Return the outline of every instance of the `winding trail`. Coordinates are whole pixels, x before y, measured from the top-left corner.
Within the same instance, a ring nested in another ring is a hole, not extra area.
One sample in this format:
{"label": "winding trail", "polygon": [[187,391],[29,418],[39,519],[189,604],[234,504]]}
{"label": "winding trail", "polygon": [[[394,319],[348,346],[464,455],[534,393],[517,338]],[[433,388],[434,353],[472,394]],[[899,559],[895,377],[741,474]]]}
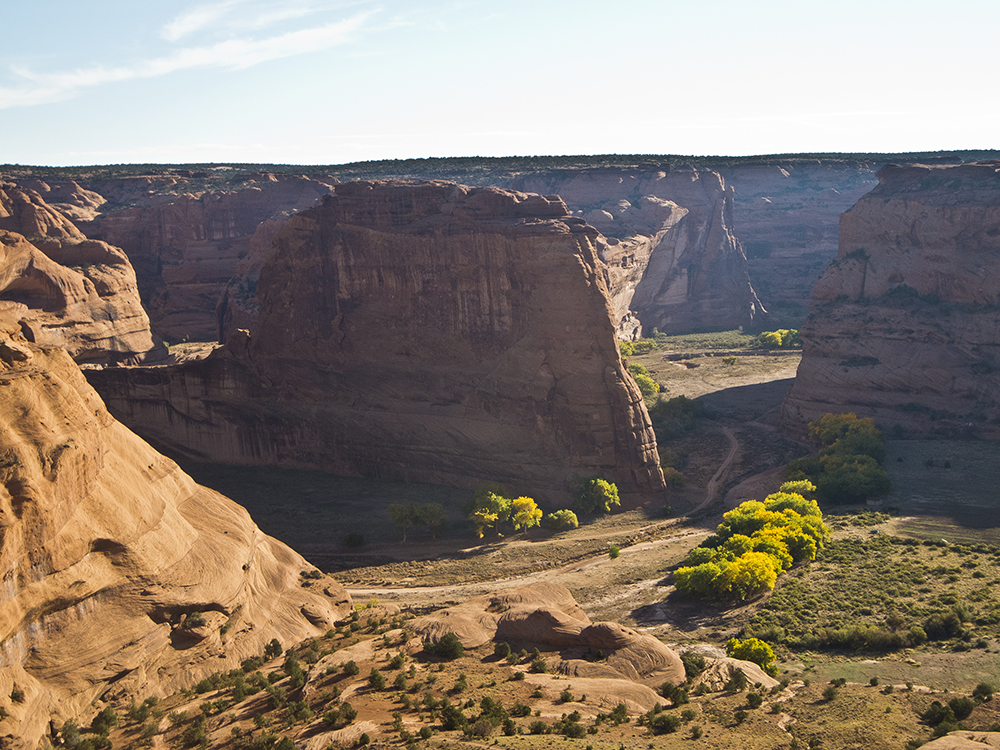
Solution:
{"label": "winding trail", "polygon": [[720,486],[724,481],[731,467],[739,447],[734,431],[729,427],[721,426],[721,430],[726,436],[730,444],[730,449],[728,454],[713,477],[709,481],[706,487],[706,497],[701,503],[690,511],[689,515],[693,514],[703,509],[712,503],[715,499]]}

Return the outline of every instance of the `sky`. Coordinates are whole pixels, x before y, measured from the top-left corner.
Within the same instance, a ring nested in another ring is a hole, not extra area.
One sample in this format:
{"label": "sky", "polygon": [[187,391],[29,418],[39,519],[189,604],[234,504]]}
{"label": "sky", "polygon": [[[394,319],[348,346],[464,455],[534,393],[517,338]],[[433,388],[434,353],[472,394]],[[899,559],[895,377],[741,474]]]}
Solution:
{"label": "sky", "polygon": [[0,47],[0,163],[55,166],[133,163],[231,163],[336,164],[367,160],[460,156],[623,154],[739,155],[815,152],[894,152],[1000,148],[1000,96],[995,95],[1000,59],[1000,4],[994,0],[863,0],[503,0],[192,0],[40,0],[31,4],[2,0],[3,43]]}

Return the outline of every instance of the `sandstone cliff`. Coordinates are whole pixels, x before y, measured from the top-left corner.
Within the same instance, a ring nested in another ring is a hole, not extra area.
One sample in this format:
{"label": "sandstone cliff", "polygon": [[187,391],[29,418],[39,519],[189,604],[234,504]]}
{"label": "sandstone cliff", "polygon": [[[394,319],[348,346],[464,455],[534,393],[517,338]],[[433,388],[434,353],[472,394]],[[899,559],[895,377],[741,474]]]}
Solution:
{"label": "sandstone cliff", "polygon": [[887,166],[879,172],[879,185],[842,216],[838,259],[817,283],[807,325],[803,327],[804,352],[796,380],[784,404],[783,417],[789,428],[800,432],[808,421],[826,412],[849,411],[874,418],[884,430],[899,425],[915,434],[938,432],[1000,439],[1000,161],[956,166]]}
{"label": "sandstone cliff", "polygon": [[148,319],[141,305],[133,269],[122,251],[103,242],[87,239],[67,218],[47,204],[38,193],[0,181],[0,299],[21,303],[31,310],[23,315],[26,336],[38,344],[65,348],[77,362],[109,363],[131,360],[154,359],[165,354],[152,336]]}
{"label": "sandstone cliff", "polygon": [[606,266],[606,277],[621,337],[631,338],[656,328],[668,333],[765,325],[768,317],[749,280],[745,255],[733,229],[733,192],[716,172],[708,169],[639,167],[558,170],[524,175],[513,182],[514,188],[559,195],[571,209],[609,237],[608,248],[600,255]]}
{"label": "sandstone cliff", "polygon": [[497,480],[544,498],[564,500],[573,474],[605,474],[628,496],[663,489],[654,438],[641,396],[620,360],[599,254],[602,237],[581,219],[568,216],[562,200],[496,189],[472,189],[449,183],[356,183],[337,185],[335,195],[290,219],[277,237],[256,288],[261,310],[251,335],[243,333],[206,360],[177,367],[89,373],[114,413],[155,442],[194,458],[226,462],[317,468],[335,473],[465,486]]}
{"label": "sandstone cliff", "polygon": [[[50,725],[75,717],[85,722],[96,710],[91,703],[101,697],[128,694],[140,699],[173,691],[220,669],[231,669],[275,637],[286,644],[326,630],[349,606],[349,598],[339,585],[329,582],[305,589],[299,575],[312,567],[286,546],[260,533],[242,507],[197,484],[109,415],[72,360],[62,350],[40,348],[20,336],[19,304],[0,301],[0,696],[9,716],[0,726],[0,746],[34,749]],[[7,700],[15,689],[23,692],[23,702]]]}
{"label": "sandstone cliff", "polygon": [[[251,238],[262,223],[308,207],[331,190],[331,181],[293,176],[256,175],[229,189],[203,191],[180,195],[154,193],[144,199],[115,184],[100,184],[101,189],[129,204],[129,208],[101,213],[94,221],[79,224],[87,234],[123,248],[135,268],[142,297],[156,333],[171,342],[217,340],[219,326],[215,311],[220,297],[237,271],[237,265],[250,251]],[[170,190],[185,188],[184,182],[169,185]]]}

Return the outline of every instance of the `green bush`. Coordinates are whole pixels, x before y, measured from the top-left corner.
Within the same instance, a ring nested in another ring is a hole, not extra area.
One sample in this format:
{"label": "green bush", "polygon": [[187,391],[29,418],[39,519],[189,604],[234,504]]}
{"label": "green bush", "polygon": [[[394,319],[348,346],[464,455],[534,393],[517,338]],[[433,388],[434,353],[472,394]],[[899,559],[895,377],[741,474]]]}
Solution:
{"label": "green bush", "polygon": [[574,507],[579,511],[587,515],[592,515],[600,512],[607,513],[611,511],[612,506],[620,506],[620,502],[617,485],[595,476],[588,478],[575,477],[573,481],[575,502]]}
{"label": "green bush", "polygon": [[453,633],[450,632],[443,635],[436,644],[430,641],[425,642],[424,647],[425,651],[433,655],[446,660],[452,660],[460,658],[464,655],[464,648],[458,637]]}
{"label": "green bush", "polygon": [[632,376],[641,393],[644,397],[650,397],[659,393],[661,389],[659,384],[647,375],[639,373]]}
{"label": "green bush", "polygon": [[578,528],[579,524],[577,516],[572,510],[566,509],[561,509],[549,514],[545,517],[544,524],[547,529],[554,531],[566,530],[572,528]]}

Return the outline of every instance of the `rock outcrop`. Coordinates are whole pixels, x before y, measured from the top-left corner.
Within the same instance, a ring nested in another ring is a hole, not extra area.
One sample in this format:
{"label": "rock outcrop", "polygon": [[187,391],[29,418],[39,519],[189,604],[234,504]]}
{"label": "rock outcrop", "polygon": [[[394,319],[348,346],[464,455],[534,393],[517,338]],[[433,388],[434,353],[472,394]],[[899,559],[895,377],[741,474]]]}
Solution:
{"label": "rock outcrop", "polygon": [[0,300],[21,303],[30,311],[23,314],[26,336],[39,345],[63,347],[78,362],[106,364],[127,361],[154,360],[167,353],[153,338],[147,317],[141,305],[134,272],[125,254],[119,249],[103,242],[87,239],[67,218],[47,204],[36,192],[0,182]]}
{"label": "rock outcrop", "polygon": [[[240,506],[196,483],[111,417],[65,351],[35,346],[21,336],[21,305],[0,301],[0,694],[9,717],[0,724],[0,747],[35,748],[52,721],[58,725],[70,718],[86,721],[97,699],[127,695],[142,698],[167,694],[219,670],[233,668],[274,637],[287,644],[324,631],[350,608],[350,598],[336,582],[320,580],[303,589],[300,574],[313,568],[283,544],[262,534]],[[6,700],[17,689],[24,700]]]}
{"label": "rock outcrop", "polygon": [[1000,161],[954,166],[888,166],[879,171],[880,185],[842,216],[838,259],[815,286],[813,306],[802,332],[804,351],[797,377],[783,407],[783,417],[790,430],[801,432],[808,421],[828,412],[854,411],[860,416],[872,416],[884,430],[898,426],[916,435],[932,432],[1000,439]]}
{"label": "rock outcrop", "polygon": [[277,236],[256,290],[261,309],[251,335],[242,333],[204,361],[178,367],[95,372],[90,376],[114,413],[155,443],[196,459],[320,469],[336,473],[471,487],[494,480],[554,501],[565,501],[573,474],[604,474],[632,501],[663,489],[653,435],[640,393],[620,360],[604,277],[598,259],[602,237],[581,219],[568,216],[562,200],[496,189],[474,189],[443,182],[413,183],[343,183],[322,205],[292,217]]}
{"label": "rock outcrop", "polygon": [[216,310],[221,295],[237,272],[237,264],[249,254],[252,237],[262,223],[284,217],[315,204],[321,196],[329,193],[333,183],[328,180],[288,176],[256,175],[229,189],[204,191],[181,195],[152,195],[143,200],[118,186],[108,185],[101,188],[132,204],[128,208],[102,213],[94,221],[79,224],[89,236],[101,239],[124,249],[136,270],[140,291],[155,332],[169,341],[215,341],[220,333]]}
{"label": "rock outcrop", "polygon": [[533,647],[559,651],[561,659],[554,669],[575,679],[627,680],[657,687],[665,681],[681,685],[686,679],[683,665],[678,655],[657,639],[612,622],[592,622],[564,586],[548,583],[536,583],[494,594],[476,597],[464,603],[414,619],[410,626],[420,637],[436,642],[447,633],[454,633],[466,648],[475,648],[491,641],[506,642],[514,648]]}
{"label": "rock outcrop", "polygon": [[556,170],[525,175],[514,181],[514,188],[559,195],[572,210],[610,238],[601,256],[620,335],[629,339],[655,329],[669,333],[697,330],[714,330],[764,325],[769,319],[749,280],[746,258],[733,229],[733,193],[716,171],[700,168],[641,167]]}

